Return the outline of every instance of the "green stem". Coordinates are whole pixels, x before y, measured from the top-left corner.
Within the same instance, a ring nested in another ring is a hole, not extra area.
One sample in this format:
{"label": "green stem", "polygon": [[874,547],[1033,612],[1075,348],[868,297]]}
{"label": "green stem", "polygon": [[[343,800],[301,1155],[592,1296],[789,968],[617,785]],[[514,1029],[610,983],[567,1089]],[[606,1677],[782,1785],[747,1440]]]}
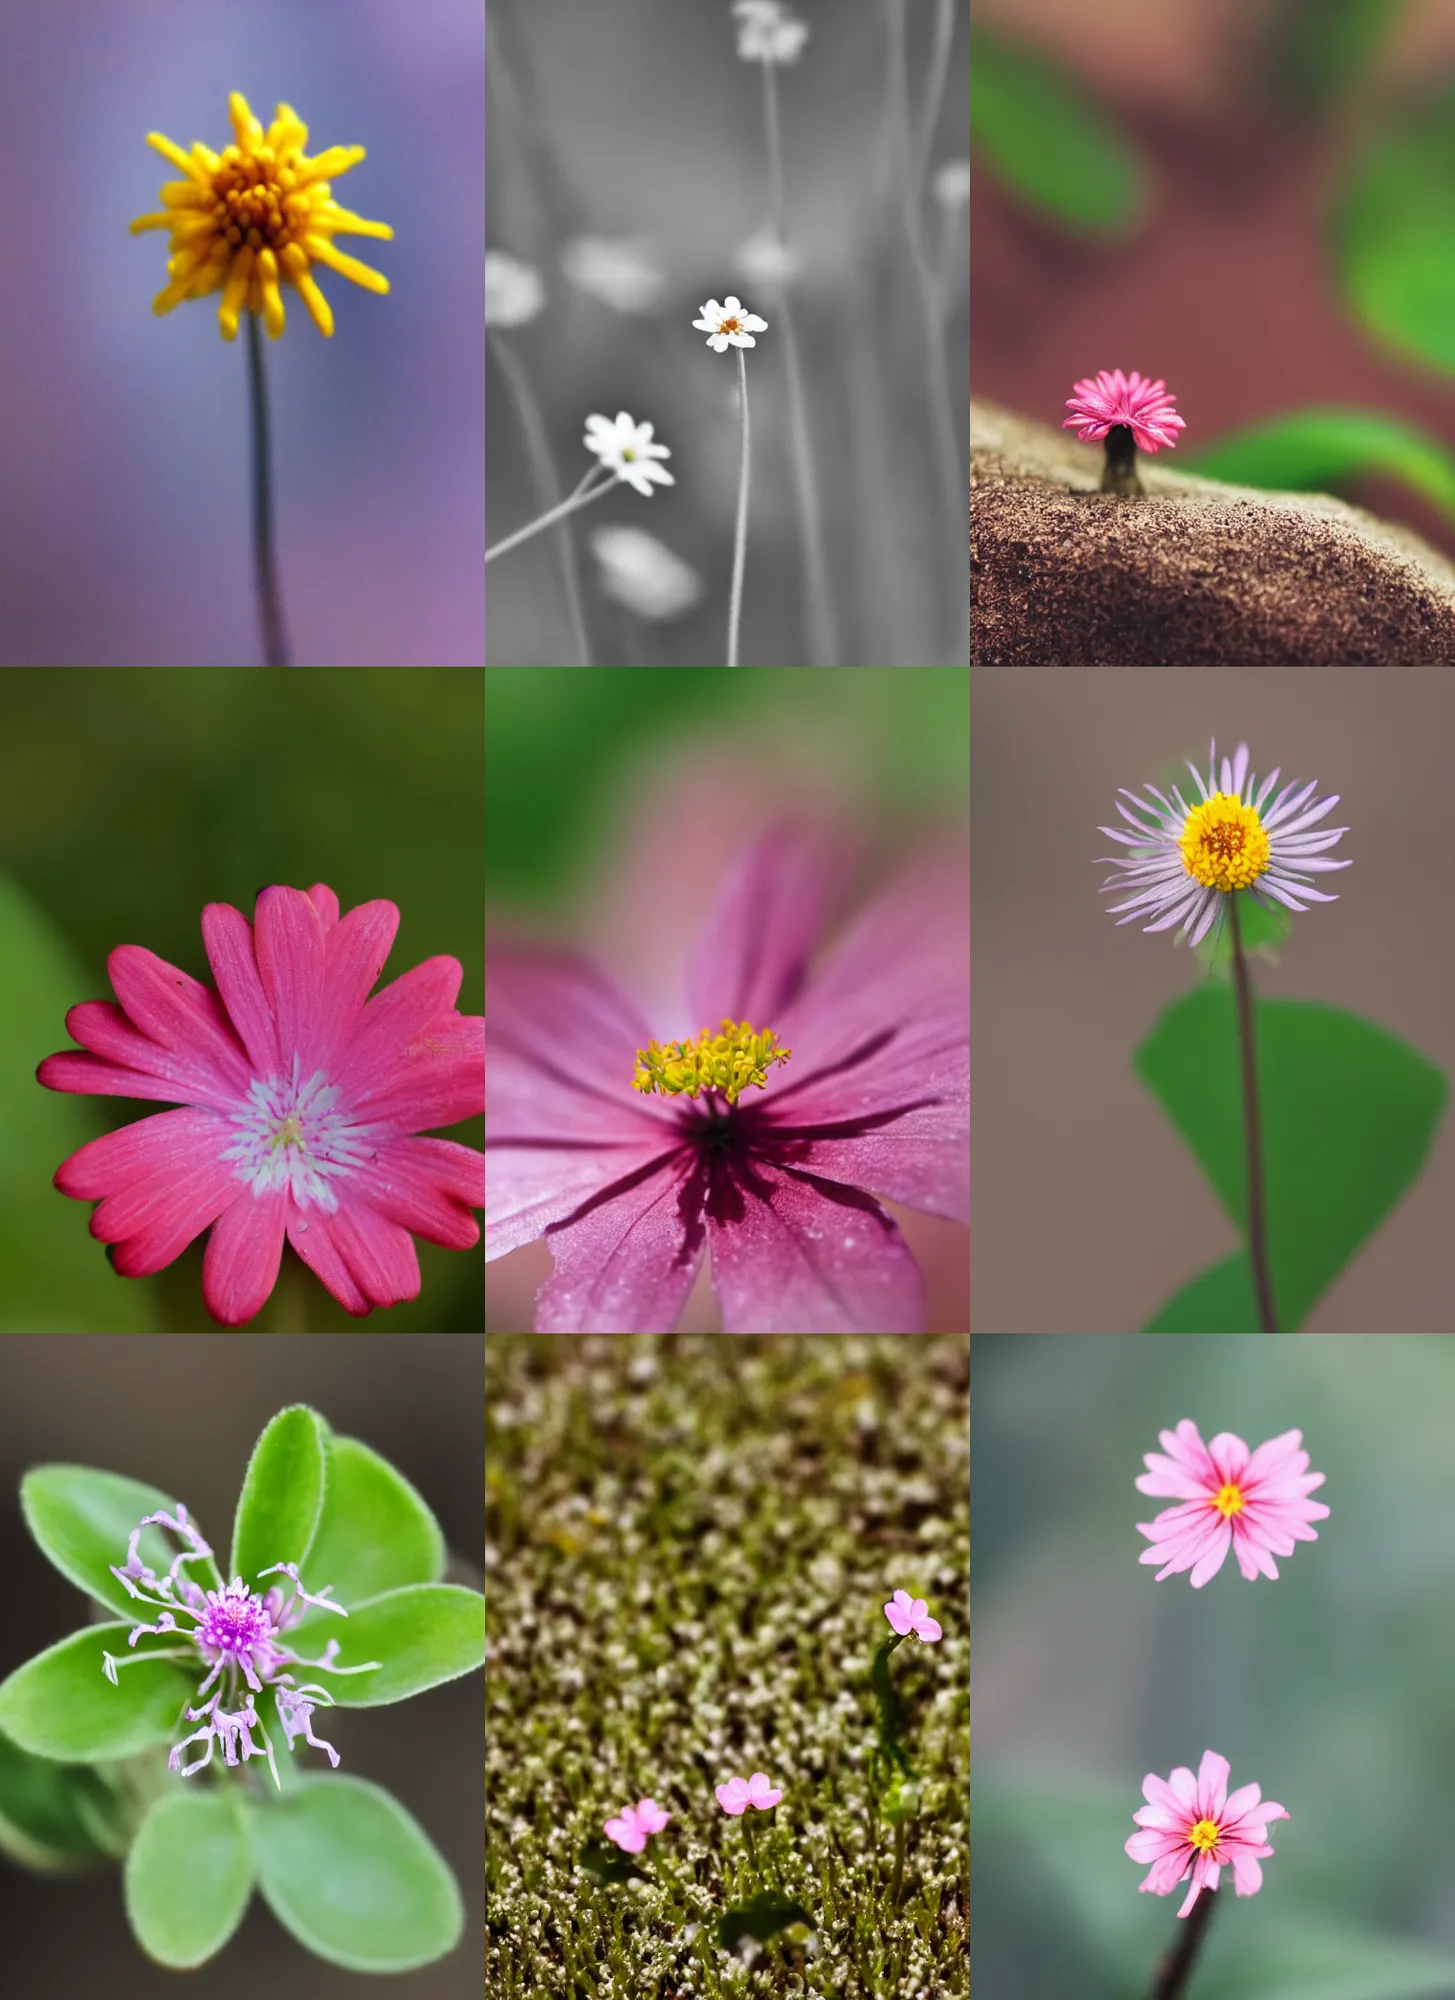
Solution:
{"label": "green stem", "polygon": [[604,469],[599,464],[589,471],[567,499],[532,522],[486,550],[484,559],[486,563],[533,537],[559,519],[601,497],[617,483],[615,475],[609,475],[605,483],[589,493],[585,491],[591,480]]}
{"label": "green stem", "polygon": [[1279,1331],[1267,1238],[1260,1114],[1256,1066],[1255,1025],[1251,986],[1241,936],[1237,891],[1229,896],[1232,943],[1232,965],[1235,988],[1241,1060],[1244,1124],[1247,1161],[1248,1223],[1249,1257],[1262,1331],[1269,1333]]}
{"label": "green stem", "polygon": [[755,1879],[762,1881],[756,1852],[755,1837],[751,1821],[747,1815],[754,1809],[748,1806],[743,1815],[743,1825]]}
{"label": "green stem", "polygon": [[1149,2000],[1181,2000],[1187,1989],[1193,1966],[1203,1941],[1218,1895],[1217,1891],[1204,1890],[1198,1897],[1188,1917],[1182,1922],[1176,1947],[1160,1961]]}
{"label": "green stem", "polygon": [[[525,368],[510,343],[493,330],[486,335],[515,407],[541,502],[548,511],[559,502],[559,490],[546,429]],[[576,652],[581,666],[591,666],[592,659],[582,600],[574,538],[569,524],[562,518],[557,540],[563,586]]]}
{"label": "green stem", "polygon": [[272,1329],[275,1333],[294,1335],[308,1332],[308,1303],[309,1275],[307,1267],[285,1246],[278,1279],[273,1296]]}
{"label": "green stem", "polygon": [[277,667],[291,666],[278,580],[274,539],[274,511],[269,412],[260,316],[251,310],[244,314],[247,332],[251,443],[253,552],[259,616],[266,666]]}
{"label": "green stem", "polygon": [[735,349],[738,363],[741,424],[740,472],[736,516],[726,664],[731,667],[739,665],[740,618],[747,542],[747,516],[750,470],[750,431],[744,350],[740,347]]}
{"label": "green stem", "polygon": [[905,1850],[905,1823],[902,1819],[896,1822],[895,1833],[895,1854],[894,1871],[890,1896],[891,1910],[897,1909],[901,1891]]}

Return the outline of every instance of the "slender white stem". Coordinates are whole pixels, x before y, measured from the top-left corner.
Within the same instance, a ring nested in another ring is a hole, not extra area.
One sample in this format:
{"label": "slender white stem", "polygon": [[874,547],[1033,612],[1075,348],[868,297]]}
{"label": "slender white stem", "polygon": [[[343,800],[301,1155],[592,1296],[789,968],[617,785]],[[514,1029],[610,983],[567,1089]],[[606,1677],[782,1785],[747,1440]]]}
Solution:
{"label": "slender white stem", "polygon": [[750,431],[744,350],[739,346],[736,350],[738,364],[741,425],[740,474],[737,503],[726,663],[729,667],[738,665],[742,589],[745,569],[750,458]]}
{"label": "slender white stem", "polygon": [[[827,570],[819,492],[816,478],[794,319],[787,282],[777,289],[776,304],[781,326],[788,397],[789,432],[797,507],[804,550],[806,613],[810,657],[814,666],[837,666],[839,643]],[[774,234],[780,244],[787,247],[786,204],[775,64],[764,60],[764,119],[768,150],[771,216]]]}
{"label": "slender white stem", "polygon": [[934,44],[926,84],[920,131],[913,164],[914,183],[917,193],[922,191],[946,85],[953,38],[955,0],[938,0]]}
{"label": "slender white stem", "polygon": [[[540,501],[548,510],[558,502],[559,490],[546,427],[530,385],[529,376],[511,345],[496,332],[488,337],[514,403],[528,451]],[[592,660],[582,601],[574,541],[569,524],[563,523],[559,530],[558,547],[563,585],[578,659],[581,666],[591,666]]]}
{"label": "slender white stem", "polygon": [[591,480],[600,472],[607,469],[599,465],[588,472],[573,493],[563,502],[494,546],[486,550],[484,559],[487,563],[532,537],[568,514],[588,505],[612,489],[617,482],[616,476],[609,474],[604,484],[589,492],[585,490]]}

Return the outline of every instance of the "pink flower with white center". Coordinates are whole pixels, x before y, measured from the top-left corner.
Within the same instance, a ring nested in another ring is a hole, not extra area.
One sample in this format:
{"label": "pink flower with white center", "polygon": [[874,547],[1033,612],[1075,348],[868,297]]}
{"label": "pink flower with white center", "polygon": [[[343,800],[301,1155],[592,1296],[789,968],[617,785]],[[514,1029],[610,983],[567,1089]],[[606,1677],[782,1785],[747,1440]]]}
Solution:
{"label": "pink flower with white center", "polygon": [[[326,1752],[334,1768],[340,1760],[332,1745],[313,1736],[310,1719],[317,1704],[331,1705],[334,1697],[318,1683],[299,1683],[292,1669],[305,1665],[338,1674],[376,1671],[380,1662],[338,1665],[339,1640],[331,1638],[320,1656],[299,1656],[284,1637],[311,1606],[347,1617],[345,1609],[331,1600],[331,1585],[316,1594],[304,1589],[296,1563],[276,1563],[258,1575],[282,1574],[292,1586],[274,1585],[264,1595],[251,1590],[240,1577],[220,1590],[205,1589],[182,1571],[187,1562],[212,1560],[213,1552],[179,1503],[175,1515],[158,1512],[143,1518],[130,1535],[126,1565],[110,1570],[131,1596],[158,1611],[154,1624],[139,1624],[128,1633],[129,1648],[143,1635],[178,1637],[177,1650],[152,1650],[138,1659],[196,1660],[208,1669],[197,1690],[199,1701],[213,1687],[210,1699],[186,1710],[187,1719],[203,1725],[172,1748],[168,1769],[188,1777],[211,1762],[219,1743],[227,1766],[266,1755],[276,1785],[279,1781],[272,1745],[256,1708],[256,1697],[270,1691],[290,1749],[298,1736]],[[149,1525],[167,1529],[185,1544],[161,1577],[140,1559],[139,1536]],[[134,1662],[103,1654],[105,1678],[117,1686],[119,1669]],[[191,1764],[181,1763],[187,1747],[200,1740],[204,1750]]]}
{"label": "pink flower with white center", "polygon": [[1306,1497],[1325,1482],[1323,1473],[1308,1473],[1309,1455],[1301,1448],[1302,1432],[1294,1429],[1260,1445],[1254,1453],[1235,1435],[1220,1432],[1205,1446],[1195,1424],[1184,1418],[1173,1432],[1159,1433],[1166,1454],[1145,1454],[1148,1472],[1136,1480],[1137,1490],[1150,1495],[1176,1497],[1185,1504],[1162,1511],[1151,1524],[1137,1523],[1138,1530],[1154,1544],[1138,1558],[1144,1564],[1163,1564],[1155,1580],[1190,1569],[1193,1588],[1201,1588],[1221,1567],[1231,1546],[1245,1580],[1279,1576],[1274,1557],[1292,1555],[1295,1542],[1318,1539],[1310,1522],[1329,1516],[1329,1507]]}
{"label": "pink flower with white center", "polygon": [[107,960],[118,1003],[85,1001],[68,1012],[65,1027],[83,1049],[48,1056],[37,1079],[53,1090],[163,1100],[185,1107],[154,1115],[85,1144],[59,1167],[54,1185],[72,1198],[99,1201],[89,1226],[124,1277],[156,1273],[211,1225],[203,1266],[203,1296],[209,1314],[224,1325],[242,1325],[260,1311],[278,1277],[284,1237],[351,1315],[416,1298],[421,1280],[411,1233],[451,1248],[468,1249],[480,1236],[471,1209],[484,1206],[483,1156],[453,1141],[414,1135],[479,1113],[483,1106],[484,1023],[455,1009],[463,969],[452,956],[429,958],[370,998],[401,921],[397,906],[381,899],[341,913],[335,893],[318,883],[306,893],[282,885],[262,890],[252,925],[232,906],[210,903],[202,913],[202,932],[216,991],[139,946],[120,945]]}
{"label": "pink flower with white center", "polygon": [[968,939],[961,859],[929,855],[896,877],[813,971],[809,965],[827,885],[826,858],[781,828],[756,841],[730,871],[687,962],[687,1017],[708,1024],[694,1040],[657,1043],[635,1005],[607,975],[579,957],[488,951],[487,1261],[544,1235],[556,1266],[536,1300],[536,1332],[670,1332],[709,1251],[724,1328],[730,1332],[923,1332],[923,1275],[876,1195],[958,1221],[968,1221]]}
{"label": "pink flower with white center", "polygon": [[928,1616],[927,1601],[910,1597],[908,1592],[898,1588],[891,1600],[884,1605],[884,1612],[894,1631],[903,1638],[913,1632],[922,1642],[933,1643],[942,1638],[942,1629],[938,1622]]}
{"label": "pink flower with white center", "polygon": [[746,1781],[740,1777],[731,1777],[726,1784],[715,1787],[716,1796],[723,1810],[733,1816],[741,1816],[749,1806],[759,1810],[767,1810],[779,1803],[784,1795],[780,1789],[773,1788],[767,1774],[755,1772]]}
{"label": "pink flower with white center", "polygon": [[625,1806],[619,1816],[604,1821],[604,1829],[609,1839],[625,1852],[638,1853],[644,1848],[648,1837],[664,1829],[671,1817],[650,1798],[640,1799],[636,1806]]}
{"label": "pink flower with white center", "polygon": [[1063,421],[1063,428],[1074,428],[1083,443],[1103,440],[1114,426],[1129,428],[1138,447],[1153,454],[1161,447],[1175,448],[1178,431],[1186,427],[1162,379],[1153,381],[1134,370],[1128,377],[1119,369],[1078,381],[1066,406],[1072,414]]}
{"label": "pink flower with white center", "polygon": [[1232,1866],[1238,1896],[1254,1895],[1262,1886],[1261,1860],[1274,1854],[1266,1835],[1267,1822],[1291,1817],[1281,1805],[1261,1800],[1260,1786],[1251,1783],[1228,1796],[1229,1763],[1210,1749],[1204,1753],[1196,1778],[1186,1766],[1174,1769],[1167,1781],[1148,1773],[1142,1786],[1148,1804],[1132,1816],[1141,1830],[1126,1841],[1126,1852],[1135,1862],[1153,1864],[1139,1891],[1168,1895],[1191,1873],[1191,1887],[1177,1915],[1185,1919],[1202,1889],[1217,1891],[1222,1866]]}

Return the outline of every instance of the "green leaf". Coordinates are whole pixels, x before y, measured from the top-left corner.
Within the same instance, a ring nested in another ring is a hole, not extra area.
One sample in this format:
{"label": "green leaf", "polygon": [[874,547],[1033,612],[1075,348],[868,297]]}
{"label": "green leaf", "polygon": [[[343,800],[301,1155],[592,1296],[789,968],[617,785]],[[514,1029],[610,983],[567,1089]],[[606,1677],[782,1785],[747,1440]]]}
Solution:
{"label": "green leaf", "polygon": [[192,1969],[212,1959],[238,1928],[251,1897],[254,1878],[252,1853],[235,1795],[227,1790],[198,1789],[174,1791],[152,1804],[142,1821],[126,1861],[124,1883],[127,1916],[140,1945],[153,1960],[172,1969]]}
{"label": "green leaf", "polygon": [[[132,1623],[153,1622],[154,1614],[132,1597],[110,1572],[110,1565],[125,1567],[130,1534],[145,1516],[162,1510],[175,1515],[176,1503],[158,1489],[120,1475],[83,1466],[47,1465],[31,1469],[22,1479],[20,1491],[22,1513],[33,1539],[52,1563],[75,1586],[118,1615],[129,1617]],[[161,1528],[144,1529],[138,1547],[143,1560],[161,1575],[169,1569],[175,1551]],[[185,1571],[205,1587],[216,1588],[220,1582],[214,1562],[189,1562]]]}
{"label": "green leaf", "polygon": [[1261,1330],[1247,1255],[1242,1250],[1203,1271],[1165,1302],[1141,1331],[1151,1333],[1253,1333]]}
{"label": "green leaf", "polygon": [[[327,1477],[323,1509],[308,1555],[309,1588],[332,1586],[334,1597],[346,1608],[406,1584],[437,1582],[445,1567],[444,1541],[434,1515],[413,1486],[388,1462],[358,1440],[331,1435],[327,1441]],[[305,1623],[327,1623],[330,1615],[313,1609]]]}
{"label": "green leaf", "polygon": [[1447,86],[1416,108],[1408,109],[1381,134],[1357,168],[1338,219],[1341,282],[1351,309],[1366,329],[1395,350],[1444,371],[1455,370],[1455,177],[1455,86]]}
{"label": "green leaf", "polygon": [[725,1911],[717,1926],[719,1943],[729,1950],[745,1935],[764,1942],[791,1925],[801,1923],[816,1929],[816,1921],[810,1912],[774,1891],[761,1891],[744,1904],[731,1907]]}
{"label": "green leaf", "polygon": [[303,1563],[324,1506],[326,1426],[317,1413],[303,1405],[280,1410],[264,1429],[253,1450],[237,1505],[228,1576],[241,1577],[252,1587],[262,1571],[282,1562]]}
{"label": "green leaf", "polygon": [[902,1635],[890,1633],[877,1649],[872,1663],[871,1678],[879,1713],[879,1746],[885,1756],[896,1765],[904,1776],[912,1776],[912,1766],[902,1739],[902,1732],[907,1718],[905,1707],[894,1686],[889,1663],[891,1655],[902,1642]]}
{"label": "green leaf", "polygon": [[594,1839],[582,1851],[579,1858],[582,1867],[601,1886],[615,1886],[637,1879],[646,1880],[651,1879],[648,1872],[629,1855],[614,1846]]}
{"label": "green leaf", "polygon": [[995,176],[1032,207],[1074,230],[1102,237],[1126,234],[1140,224],[1148,205],[1149,176],[1141,156],[1088,94],[1065,72],[1039,56],[978,30],[972,30],[970,73],[971,130]]}
{"label": "green leaf", "polygon": [[434,1961],[453,1949],[463,1933],[464,1911],[453,1873],[415,1820],[388,1792],[355,1777],[310,1779],[281,1803],[259,1805],[250,1815],[250,1834],[261,1892],[280,1923],[307,1948],[328,1961],[362,1972],[397,1972]]}
{"label": "green leaf", "polygon": [[[128,1624],[99,1625],[74,1634],[21,1665],[0,1686],[0,1730],[25,1750],[66,1764],[117,1760],[173,1740],[184,1707],[195,1698],[196,1680],[170,1661],[151,1658],[164,1642],[144,1637],[133,1650],[127,1647]],[[116,1686],[106,1679],[103,1656],[108,1653],[119,1662]]]}
{"label": "green leaf", "polygon": [[1284,97],[1297,109],[1314,114],[1323,113],[1356,88],[1369,73],[1382,42],[1391,34],[1403,9],[1403,0],[1287,0],[1274,17],[1273,67]]}
{"label": "green leaf", "polygon": [[[339,1706],[355,1708],[376,1706],[398,1701],[463,1675],[483,1665],[485,1641],[484,1597],[475,1591],[449,1584],[418,1584],[392,1591],[348,1611],[347,1621],[330,1619],[330,1636],[338,1639],[342,1667],[378,1660],[377,1672],[338,1675],[310,1665],[298,1679],[316,1680],[333,1694]],[[322,1639],[322,1629],[310,1627],[310,1633]]]}
{"label": "green leaf", "polygon": [[[1326,1288],[1417,1177],[1444,1109],[1449,1087],[1441,1070],[1376,1024],[1334,1007],[1299,1001],[1265,1000],[1255,1003],[1257,1059],[1262,1114],[1267,1222],[1275,1296],[1283,1329],[1296,1330]],[[1232,990],[1225,984],[1211,983],[1171,1004],[1136,1053],[1134,1065],[1190,1148],[1236,1228],[1245,1227],[1246,1187],[1239,1059]]]}
{"label": "green leaf", "polygon": [[120,1850],[103,1832],[113,1823],[117,1804],[107,1784],[89,1767],[62,1765],[36,1756],[0,1735],[0,1851],[28,1868],[44,1872],[65,1872],[83,1868]]}
{"label": "green leaf", "polygon": [[1368,474],[1388,474],[1450,515],[1455,515],[1455,454],[1417,427],[1376,412],[1332,407],[1313,407],[1257,424],[1189,457],[1187,468],[1207,477],[1264,489],[1332,491],[1351,479]]}
{"label": "green leaf", "polygon": [[72,1046],[63,1026],[67,1009],[98,990],[97,972],[85,970],[49,919],[10,878],[0,875],[0,958],[8,974],[0,989],[0,1043],[7,1055],[0,1072],[0,1271],[0,1332],[156,1332],[162,1320],[154,1281],[118,1277],[86,1227],[90,1206],[61,1195],[51,1183],[63,1159],[105,1130],[105,1120],[87,1097],[47,1090],[35,1081],[35,1069],[47,1055]]}
{"label": "green leaf", "polygon": [[[1292,926],[1292,914],[1282,907],[1269,908],[1245,892],[1238,892],[1240,935],[1245,953],[1249,958],[1264,957],[1276,963],[1277,947],[1284,942]],[[1217,978],[1232,977],[1232,932],[1230,923],[1220,920],[1192,950],[1204,967]]]}

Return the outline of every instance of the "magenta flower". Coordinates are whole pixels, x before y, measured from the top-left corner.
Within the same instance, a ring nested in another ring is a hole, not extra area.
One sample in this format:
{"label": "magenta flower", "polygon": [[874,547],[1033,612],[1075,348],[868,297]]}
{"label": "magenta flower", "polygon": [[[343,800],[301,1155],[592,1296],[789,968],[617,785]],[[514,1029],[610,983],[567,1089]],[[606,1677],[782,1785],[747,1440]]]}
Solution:
{"label": "magenta flower", "polygon": [[1148,1472],[1135,1481],[1138,1491],[1156,1496],[1175,1496],[1185,1504],[1162,1511],[1151,1524],[1137,1523],[1138,1530],[1155,1545],[1140,1555],[1141,1563],[1163,1563],[1156,1580],[1191,1568],[1191,1585],[1199,1589],[1220,1569],[1231,1545],[1245,1579],[1279,1576],[1273,1556],[1291,1556],[1296,1541],[1318,1539],[1309,1522],[1329,1516],[1329,1508],[1306,1497],[1325,1481],[1323,1473],[1308,1474],[1309,1456],[1301,1447],[1302,1432],[1294,1429],[1260,1445],[1253,1454],[1239,1437],[1220,1432],[1205,1446],[1193,1422],[1183,1419],[1174,1432],[1159,1433],[1166,1454],[1145,1454]]}
{"label": "magenta flower", "polygon": [[884,1605],[884,1612],[895,1632],[903,1638],[913,1631],[921,1641],[931,1643],[938,1641],[942,1635],[942,1629],[938,1622],[928,1616],[926,1600],[912,1598],[908,1592],[898,1589],[891,1600]]}
{"label": "magenta flower", "polygon": [[107,961],[118,1003],[85,1001],[67,1013],[66,1029],[85,1051],[53,1054],[38,1067],[38,1081],[54,1090],[160,1100],[186,1107],[153,1115],[86,1144],[60,1166],[54,1185],[72,1198],[99,1201],[89,1226],[124,1276],[154,1274],[211,1224],[202,1270],[207,1312],[223,1325],[242,1325],[261,1309],[278,1277],[284,1237],[351,1315],[417,1297],[421,1281],[411,1233],[448,1247],[468,1249],[480,1235],[470,1208],[484,1206],[483,1157],[460,1143],[415,1134],[477,1114],[483,1106],[483,1020],[455,1011],[462,966],[443,954],[421,963],[369,1000],[400,923],[397,906],[381,899],[340,914],[337,896],[319,883],[306,893],[278,885],[257,897],[255,925],[227,904],[209,904],[202,913],[202,932],[216,991],[139,946],[120,945]]}
{"label": "magenta flower", "polygon": [[755,1771],[747,1781],[735,1776],[715,1788],[717,1798],[724,1811],[733,1816],[741,1816],[749,1806],[762,1810],[769,1810],[782,1800],[783,1792],[772,1787],[766,1774]]}
{"label": "magenta flower", "polygon": [[[186,1719],[203,1725],[171,1749],[168,1768],[186,1778],[210,1763],[219,1743],[228,1766],[266,1755],[275,1785],[280,1784],[272,1745],[254,1703],[265,1690],[270,1692],[290,1750],[298,1737],[325,1751],[335,1769],[341,1760],[331,1744],[314,1736],[310,1718],[318,1704],[332,1705],[334,1697],[318,1683],[299,1683],[291,1668],[305,1665],[338,1674],[377,1671],[379,1661],[339,1666],[339,1641],[331,1637],[321,1656],[298,1656],[283,1637],[311,1605],[347,1617],[345,1609],[331,1600],[331,1586],[314,1595],[303,1587],[296,1563],[277,1563],[258,1575],[283,1574],[292,1587],[272,1586],[265,1595],[250,1590],[240,1577],[220,1591],[205,1590],[181,1570],[186,1562],[210,1560],[213,1553],[179,1503],[175,1516],[160,1512],[144,1517],[130,1535],[126,1565],[110,1569],[131,1596],[159,1611],[154,1624],[139,1624],[128,1633],[129,1648],[143,1635],[178,1637],[179,1652],[137,1654],[136,1659],[192,1658],[208,1669],[198,1688],[199,1706],[186,1708]],[[161,1577],[141,1561],[138,1547],[141,1531],[152,1524],[171,1531],[186,1545]],[[135,1662],[103,1653],[103,1673],[116,1686],[119,1669]],[[190,1765],[180,1761],[189,1745],[201,1741],[204,1750]]]}
{"label": "magenta flower", "polygon": [[493,951],[487,957],[488,1078],[486,1260],[545,1235],[556,1268],[536,1298],[536,1332],[670,1332],[707,1253],[727,1332],[924,1331],[923,1276],[878,1196],[968,1222],[968,951],[963,890],[930,865],[912,870],[874,902],[813,972],[808,970],[825,890],[825,867],[802,841],[780,829],[757,841],[731,869],[686,964],[690,1019],[723,1027],[661,1045],[633,1003],[607,975],[581,958]]}
{"label": "magenta flower", "polygon": [[1074,428],[1083,443],[1103,440],[1115,425],[1130,428],[1137,447],[1153,453],[1162,447],[1175,448],[1177,431],[1185,428],[1185,421],[1175,411],[1175,402],[1161,378],[1154,382],[1134,370],[1129,377],[1119,369],[1079,380],[1065,406],[1073,413],[1063,420],[1063,428]]}
{"label": "magenta flower", "polygon": [[1197,1776],[1184,1766],[1172,1770],[1168,1782],[1148,1773],[1142,1787],[1148,1804],[1132,1816],[1141,1830],[1126,1841],[1126,1852],[1135,1861],[1153,1864],[1138,1889],[1165,1896],[1192,1872],[1192,1885],[1177,1915],[1185,1919],[1202,1889],[1217,1891],[1222,1866],[1232,1865],[1237,1896],[1255,1895],[1263,1884],[1260,1862],[1275,1851],[1266,1842],[1267,1822],[1291,1817],[1281,1805],[1261,1800],[1260,1787],[1252,1783],[1227,1796],[1228,1761],[1209,1750],[1204,1753]]}
{"label": "magenta flower", "polygon": [[640,1799],[635,1807],[629,1805],[623,1808],[621,1814],[604,1822],[604,1830],[611,1841],[628,1853],[638,1853],[644,1849],[648,1836],[664,1830],[671,1817],[650,1798]]}

